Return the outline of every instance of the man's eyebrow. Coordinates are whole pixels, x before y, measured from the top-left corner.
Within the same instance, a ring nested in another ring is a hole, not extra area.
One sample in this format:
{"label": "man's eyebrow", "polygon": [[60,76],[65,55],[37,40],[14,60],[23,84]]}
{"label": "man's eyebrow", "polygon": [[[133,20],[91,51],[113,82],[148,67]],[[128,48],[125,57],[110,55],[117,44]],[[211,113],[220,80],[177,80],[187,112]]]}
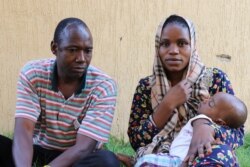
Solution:
{"label": "man's eyebrow", "polygon": [[183,40],[188,41],[188,39],[184,38],[180,38],[176,40],[178,41]]}
{"label": "man's eyebrow", "polygon": [[[82,48],[77,45],[73,45],[75,44],[64,47],[65,48],[71,48],[73,47],[78,48]],[[86,49],[93,49],[93,46],[87,46]]]}
{"label": "man's eyebrow", "polygon": [[80,46],[78,46],[73,44],[71,45],[65,46],[65,48],[67,48],[76,47],[76,48]]}

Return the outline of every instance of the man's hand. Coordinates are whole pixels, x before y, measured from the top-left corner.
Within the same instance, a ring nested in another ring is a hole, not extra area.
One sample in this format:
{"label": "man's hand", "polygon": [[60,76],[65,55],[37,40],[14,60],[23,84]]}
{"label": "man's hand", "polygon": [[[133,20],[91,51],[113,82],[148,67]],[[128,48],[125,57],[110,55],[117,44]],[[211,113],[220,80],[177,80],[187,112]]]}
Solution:
{"label": "man's hand", "polygon": [[194,121],[193,122],[193,135],[189,149],[188,153],[182,165],[183,167],[192,164],[197,155],[201,158],[202,158],[206,155],[204,154],[210,154],[212,151],[211,144],[215,144],[219,142],[214,139],[214,129],[210,126],[205,123],[208,123],[209,121],[205,119],[198,119]]}
{"label": "man's hand", "polygon": [[49,164],[50,166],[55,167],[67,167],[71,166],[77,161],[80,159],[83,159],[91,153],[92,153],[95,148],[97,141],[87,136],[79,134],[77,134],[76,141],[75,145],[72,146],[65,151],[57,157],[51,162]]}

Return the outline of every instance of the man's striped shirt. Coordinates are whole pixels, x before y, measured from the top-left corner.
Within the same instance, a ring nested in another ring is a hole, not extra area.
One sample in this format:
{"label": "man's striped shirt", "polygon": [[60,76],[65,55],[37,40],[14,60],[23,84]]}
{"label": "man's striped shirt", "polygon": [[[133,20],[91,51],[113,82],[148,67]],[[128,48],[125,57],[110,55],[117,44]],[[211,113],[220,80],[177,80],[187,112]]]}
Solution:
{"label": "man's striped shirt", "polygon": [[83,77],[83,81],[80,89],[66,100],[62,93],[58,90],[56,77],[57,73],[55,59],[44,59],[46,60],[31,61],[24,66],[20,73],[17,89],[16,118],[26,118],[35,122],[35,127],[33,139],[34,143],[48,149],[64,150],[75,144],[77,134],[82,134],[94,139],[100,143],[104,143],[108,141],[115,108],[117,92],[116,84],[113,79],[98,69],[90,65],[88,68],[87,72]]}

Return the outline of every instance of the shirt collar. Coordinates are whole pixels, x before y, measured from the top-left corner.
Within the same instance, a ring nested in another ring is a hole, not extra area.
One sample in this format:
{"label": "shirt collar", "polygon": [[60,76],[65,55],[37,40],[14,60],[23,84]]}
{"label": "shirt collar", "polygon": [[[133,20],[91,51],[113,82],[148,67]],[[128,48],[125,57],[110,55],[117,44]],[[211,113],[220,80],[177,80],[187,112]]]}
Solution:
{"label": "shirt collar", "polygon": [[[52,85],[52,90],[56,92],[60,91],[58,89],[58,78],[57,65],[56,60],[53,66],[52,73],[51,81]],[[79,89],[76,90],[75,94],[80,94],[85,87],[86,82],[86,78],[87,70],[83,75],[81,80],[81,84],[79,88]]]}

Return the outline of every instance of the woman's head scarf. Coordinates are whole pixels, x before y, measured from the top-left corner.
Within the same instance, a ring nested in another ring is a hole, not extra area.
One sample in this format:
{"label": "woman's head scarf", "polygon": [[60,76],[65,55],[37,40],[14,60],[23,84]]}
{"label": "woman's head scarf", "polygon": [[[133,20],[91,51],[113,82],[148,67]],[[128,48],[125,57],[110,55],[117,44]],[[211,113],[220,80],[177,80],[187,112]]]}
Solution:
{"label": "woman's head scarf", "polygon": [[[198,53],[196,49],[196,42],[195,29],[193,23],[188,20],[183,18],[186,22],[189,28],[190,37],[191,43],[191,54],[188,66],[183,73],[182,79],[186,79],[190,82],[192,86],[192,90],[191,97],[182,105],[173,110],[173,114],[162,130],[154,137],[151,143],[144,147],[139,148],[137,152],[137,157],[141,157],[142,155],[154,153],[164,153],[169,152],[169,148],[171,143],[180,130],[187,122],[191,118],[197,115],[197,107],[200,101],[209,97],[208,89],[207,85],[204,84],[203,79],[206,72],[206,68],[200,60]],[[155,44],[155,54],[153,70],[153,74],[150,78],[151,92],[151,99],[152,107],[155,112],[165,96],[171,87],[168,81],[168,77],[165,72],[159,55],[159,50],[162,30],[164,23],[166,19],[158,26],[156,35]]]}

